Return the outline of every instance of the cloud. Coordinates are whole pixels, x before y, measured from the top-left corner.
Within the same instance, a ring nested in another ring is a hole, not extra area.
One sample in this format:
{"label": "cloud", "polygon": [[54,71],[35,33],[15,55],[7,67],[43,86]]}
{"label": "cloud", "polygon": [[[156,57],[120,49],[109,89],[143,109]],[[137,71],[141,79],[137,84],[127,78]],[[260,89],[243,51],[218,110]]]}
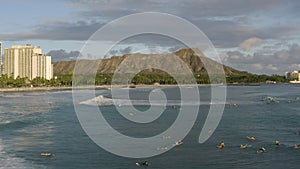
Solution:
{"label": "cloud", "polygon": [[69,60],[73,60],[77,58],[76,57],[80,56],[80,52],[78,51],[74,51],[66,52],[65,50],[61,49],[59,50],[52,50],[47,53],[47,55],[51,56],[52,58],[52,62],[65,61]]}
{"label": "cloud", "polygon": [[252,48],[257,46],[263,43],[263,40],[255,37],[254,38],[250,38],[241,43],[239,46],[242,50],[246,51],[250,51]]}
{"label": "cloud", "polygon": [[[135,11],[139,12],[144,11],[155,11],[172,13],[173,14],[183,16],[230,16],[239,14],[243,13],[244,14],[254,13],[258,11],[269,10],[285,4],[285,3],[280,0],[266,0],[263,2],[259,0],[246,1],[234,0],[225,0],[227,1],[219,0],[209,0],[211,1],[203,0],[191,0],[187,1],[179,0],[146,0],[142,1],[136,0],[110,0],[106,1],[84,0],[74,0],[70,2],[72,2],[74,6],[81,9],[85,9],[88,11],[100,12],[101,11],[108,12],[104,9],[108,9],[118,11]],[[90,14],[95,14],[94,12]]]}
{"label": "cloud", "polygon": [[129,54],[132,50],[132,48],[131,47],[127,47],[123,49],[120,49],[119,51],[120,53],[125,54]]}
{"label": "cloud", "polygon": [[174,47],[170,47],[168,50],[168,52],[172,52],[170,53],[178,51],[180,49],[184,47],[182,46],[172,46]]}
{"label": "cloud", "polygon": [[[241,70],[245,70],[254,73],[281,74],[286,71],[290,71],[294,69],[300,69],[299,65],[300,61],[300,49],[299,45],[300,39],[300,1],[264,0],[265,1],[257,0],[246,1],[236,0],[191,0],[187,1],[179,0],[105,0],[101,1],[91,0],[64,0],[63,3],[68,2],[72,12],[70,16],[63,16],[59,19],[55,18],[43,18],[44,14],[40,14],[43,19],[34,22],[36,25],[19,26],[19,31],[1,31],[0,36],[1,41],[45,40],[61,40],[84,41],[88,39],[99,29],[109,22],[126,15],[142,12],[160,12],[175,15],[183,18],[189,21],[203,31],[211,41],[214,46],[224,49],[221,55],[222,61],[226,64]],[[126,39],[121,47],[113,48],[106,56],[120,55],[146,49],[160,48],[172,52],[186,46],[171,38],[161,36],[149,35],[137,36]],[[57,51],[50,51],[54,61],[72,58],[74,54],[69,52],[59,50]],[[104,36],[102,41],[109,42],[120,33],[134,31],[137,25],[126,25],[123,30],[116,33],[111,33]],[[25,8],[17,12],[15,18],[22,18],[19,13],[26,13]],[[150,27],[155,26],[148,20],[145,26]],[[268,43],[272,40],[279,42],[277,45]],[[180,30],[184,34],[191,36],[188,31]],[[50,9],[42,9],[46,12],[51,12],[56,10]],[[136,20],[138,24],[145,23],[139,20]],[[167,27],[167,29],[176,29],[176,27]],[[11,25],[18,25],[21,23],[14,23]],[[62,3],[62,1],[57,1],[56,3]],[[58,7],[63,4],[57,4]],[[90,56],[94,56],[93,52]],[[16,22],[12,20],[9,22]],[[292,45],[288,44],[296,43]]]}
{"label": "cloud", "polygon": [[[75,9],[74,17],[54,22],[45,21],[41,21],[39,25],[34,25],[32,31],[7,34],[0,34],[0,40],[21,40],[36,39],[59,40],[86,40],[97,30],[107,23],[122,16],[135,13],[152,11],[159,12],[168,13],[182,17],[190,21],[201,29],[212,41],[214,45],[224,47],[236,47],[246,39],[253,37],[259,37],[263,39],[268,38],[280,38],[299,33],[298,21],[300,12],[294,7],[300,4],[295,1],[290,1],[286,3],[280,0],[266,0],[262,2],[261,0],[244,1],[236,0],[209,0],[192,0],[188,1],[176,0],[147,0],[143,1],[135,0],[108,0],[104,1],[86,0],[65,0],[65,2],[69,2],[71,7]],[[280,24],[281,20],[288,22]],[[258,22],[264,26],[257,26]],[[132,29],[132,26],[125,29]],[[286,20],[287,17],[292,20]],[[290,9],[293,11],[291,15]]]}
{"label": "cloud", "polygon": [[298,23],[300,14],[299,10],[293,10],[294,17],[286,23],[280,24],[280,21],[290,17],[291,10],[294,6],[299,6],[300,3],[293,1],[286,3],[280,0],[266,0],[262,2],[261,0],[244,1],[238,0],[208,0],[191,0],[187,1],[179,0],[147,0],[143,1],[133,0],[96,1],[92,0],[74,0],[73,3],[77,8],[81,10],[81,15],[87,18],[105,18],[108,22],[122,16],[139,12],[146,12],[150,11],[167,13],[179,16],[190,21],[201,29],[216,46],[229,47],[235,47],[241,43],[246,39],[254,37],[267,38],[281,38],[285,36],[292,36],[292,34],[299,31]]}
{"label": "cloud", "polygon": [[277,71],[279,68],[272,64],[268,64],[266,67],[266,69],[268,69],[272,71]]}
{"label": "cloud", "polygon": [[115,49],[114,51],[114,49],[109,51],[109,55],[108,53],[109,56],[105,56],[105,57],[114,56],[121,56],[125,54],[130,54],[132,50],[132,47],[128,46],[129,47],[119,49]]}
{"label": "cloud", "polygon": [[32,32],[25,32],[10,34],[0,34],[0,39],[4,41],[15,41],[33,39],[37,39],[58,40],[87,40],[93,33],[104,25],[103,23],[99,23],[98,21],[87,21],[79,20],[81,21],[72,22],[64,21],[66,22],[59,21],[48,23],[47,22],[40,25],[36,25]]}
{"label": "cloud", "polygon": [[236,64],[244,62],[246,58],[243,53],[242,53],[239,51],[230,51],[228,52],[224,54],[223,53],[221,59],[225,62],[234,63]]}
{"label": "cloud", "polygon": [[291,71],[295,69],[297,70],[300,69],[299,65],[300,61],[300,46],[297,44],[293,44],[287,49],[283,49],[278,51],[274,51],[274,53],[266,54],[259,53],[249,54],[243,53],[239,51],[234,51],[226,52],[228,53],[222,55],[222,62],[227,65],[231,66],[237,69],[242,70],[248,71],[252,73],[265,74],[279,74],[283,75],[285,71]]}
{"label": "cloud", "polygon": [[255,63],[257,64],[253,64],[251,65],[254,70],[261,70],[259,71],[263,70],[263,65],[259,63]]}
{"label": "cloud", "polygon": [[293,71],[294,70],[300,70],[300,64],[291,64],[288,68],[290,71],[289,72]]}

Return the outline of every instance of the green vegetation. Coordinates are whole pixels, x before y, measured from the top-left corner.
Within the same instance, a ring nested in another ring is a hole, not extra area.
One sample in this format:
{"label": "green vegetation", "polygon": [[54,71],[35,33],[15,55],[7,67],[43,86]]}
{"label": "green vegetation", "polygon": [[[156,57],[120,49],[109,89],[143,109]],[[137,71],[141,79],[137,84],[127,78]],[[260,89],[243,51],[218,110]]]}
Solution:
{"label": "green vegetation", "polygon": [[68,86],[72,85],[72,76],[59,76],[58,78],[49,80],[42,78],[38,77],[32,80],[30,80],[27,78],[22,78],[18,77],[15,79],[11,78],[13,77],[9,77],[6,75],[2,75],[0,78],[0,88],[11,88],[30,87],[50,87]]}
{"label": "green vegetation", "polygon": [[233,74],[226,77],[226,79],[227,83],[231,84],[235,84],[235,83],[239,84],[241,83],[245,84],[250,83],[266,83],[271,82],[282,83],[286,83],[290,81],[286,79],[285,78],[284,76],[276,75],[270,75],[272,76],[265,75],[261,75],[251,74],[243,75],[237,74]]}
{"label": "green vegetation", "polygon": [[[73,78],[72,73],[65,73],[58,75],[54,78],[50,80],[38,77],[30,81],[28,78],[21,78],[19,77],[15,79],[6,75],[0,76],[0,87],[3,88],[35,87],[51,87],[72,86],[72,80],[76,80],[76,84],[88,85],[110,85],[113,78],[115,78],[114,84],[123,84],[126,82],[137,85],[142,84],[151,85],[156,83],[161,84],[176,84],[178,83],[183,84],[187,84],[192,83],[188,78],[182,75],[177,77],[177,81],[170,75],[164,72],[147,72],[143,71],[134,76],[133,80],[125,79],[130,75],[118,76],[113,77],[113,74],[97,74],[96,77],[88,76],[77,76]],[[289,82],[283,76],[275,75],[270,76],[266,75],[244,74],[232,74],[226,76],[226,84],[248,84],[255,83],[260,84],[268,82],[284,83]],[[218,78],[217,76],[213,77],[209,77],[206,73],[202,73],[198,74],[194,74],[195,79],[198,84],[210,84],[210,78],[212,78],[213,83],[221,83],[225,81],[225,79]]]}
{"label": "green vegetation", "polygon": [[6,75],[2,75],[0,78],[0,87],[4,88],[13,87],[23,87],[30,86],[30,84],[28,78],[22,78],[18,77],[15,79],[11,78],[13,77],[9,77]]}

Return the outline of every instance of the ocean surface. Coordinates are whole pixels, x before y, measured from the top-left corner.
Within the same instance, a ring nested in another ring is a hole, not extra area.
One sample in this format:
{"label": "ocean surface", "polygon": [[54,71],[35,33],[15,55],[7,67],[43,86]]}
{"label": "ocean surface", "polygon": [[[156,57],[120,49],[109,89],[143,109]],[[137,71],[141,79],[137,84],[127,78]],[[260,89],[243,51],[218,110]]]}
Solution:
{"label": "ocean surface", "polygon": [[[93,142],[82,129],[74,109],[71,90],[59,91],[6,92],[0,93],[0,169],[20,168],[25,169],[127,169],[137,168],[134,163],[147,160],[150,165],[146,168],[165,169],[188,169],[192,168],[217,169],[232,169],[237,168],[250,169],[298,169],[300,165],[300,149],[293,149],[294,144],[300,144],[300,99],[300,85],[261,85],[259,86],[228,86],[226,103],[231,105],[226,107],[217,129],[205,143],[199,144],[198,139],[209,109],[210,105],[215,103],[210,101],[210,87],[199,87],[201,102],[194,102],[193,106],[199,104],[199,114],[193,128],[183,141],[183,145],[176,147],[157,156],[139,159],[128,158],[115,155],[106,151]],[[181,99],[177,87],[166,87],[160,89],[165,92],[170,104],[166,108],[162,115],[153,122],[145,124],[138,124],[129,122],[116,111],[116,107],[111,104],[106,104],[98,107],[113,128],[124,134],[134,137],[149,137],[160,133],[167,129],[173,123],[177,116],[180,108],[176,100]],[[121,89],[130,91],[130,96],[135,102],[137,109],[143,111],[149,108],[148,94],[155,88]],[[97,89],[96,96],[101,96],[109,100],[111,93],[109,89]],[[40,153],[52,152],[55,156],[49,157],[41,157]],[[223,140],[226,148],[220,150],[215,147]],[[266,153],[260,154],[256,152],[262,146],[268,149]],[[256,141],[252,142],[248,141],[246,136],[256,136]],[[251,145],[246,149],[240,149],[240,144],[246,144]],[[274,98],[277,102],[264,100],[268,96]],[[279,140],[281,144],[278,148],[274,144],[275,140]],[[95,105],[86,103],[87,109]],[[120,92],[120,98],[122,98],[122,92]]]}

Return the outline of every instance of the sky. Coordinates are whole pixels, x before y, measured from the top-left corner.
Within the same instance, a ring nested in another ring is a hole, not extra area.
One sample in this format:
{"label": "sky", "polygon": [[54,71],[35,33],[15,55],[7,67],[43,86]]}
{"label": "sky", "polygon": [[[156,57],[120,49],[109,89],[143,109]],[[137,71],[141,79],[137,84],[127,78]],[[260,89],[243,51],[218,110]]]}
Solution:
{"label": "sky", "polygon": [[[43,47],[44,53],[54,54],[54,61],[73,59],[75,55],[79,53],[91,36],[105,25],[121,17],[142,12],[159,12],[171,14],[185,19],[193,24],[205,34],[217,50],[223,64],[231,66],[237,69],[260,74],[278,74],[282,75],[287,71],[300,70],[300,1],[295,0],[201,0],[130,0],[27,0],[12,0],[1,2],[0,18],[1,22],[0,31],[0,40],[5,48],[15,45],[30,44]],[[112,47],[107,56],[139,52],[149,53],[154,52],[166,53],[175,51],[185,46],[169,38],[150,35],[146,35],[142,37],[131,37]],[[109,39],[103,39],[103,44],[111,45]],[[132,24],[124,29],[132,29]]]}

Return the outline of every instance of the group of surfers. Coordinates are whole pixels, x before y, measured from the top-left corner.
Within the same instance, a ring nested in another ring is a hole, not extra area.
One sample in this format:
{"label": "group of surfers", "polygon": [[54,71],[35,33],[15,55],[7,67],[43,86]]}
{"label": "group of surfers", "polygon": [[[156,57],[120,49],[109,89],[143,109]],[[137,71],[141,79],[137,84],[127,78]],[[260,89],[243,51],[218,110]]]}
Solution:
{"label": "group of surfers", "polygon": [[[225,147],[225,142],[223,141],[222,140],[219,146],[216,147],[220,149],[226,148]],[[258,152],[256,153],[265,153],[266,151],[267,150],[263,147],[262,147],[256,151]],[[241,149],[245,149],[248,148],[248,144],[241,144],[240,147]],[[251,141],[255,141],[256,139],[255,137],[251,136],[252,137],[247,137],[247,139]],[[274,144],[277,146],[281,145],[279,144],[281,143],[277,140],[276,139]],[[294,146],[295,149],[300,149],[300,144],[297,145],[296,143]]]}

